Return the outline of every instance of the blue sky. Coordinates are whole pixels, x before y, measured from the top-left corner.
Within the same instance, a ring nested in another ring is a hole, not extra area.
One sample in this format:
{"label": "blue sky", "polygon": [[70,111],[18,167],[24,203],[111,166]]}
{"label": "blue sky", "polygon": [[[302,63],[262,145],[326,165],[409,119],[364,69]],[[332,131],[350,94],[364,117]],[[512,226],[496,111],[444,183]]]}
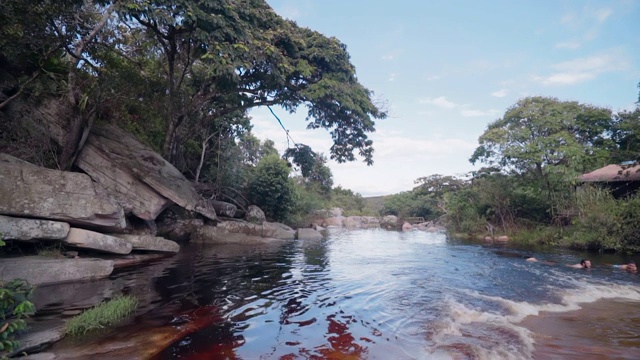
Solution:
{"label": "blue sky", "polygon": [[[411,189],[416,178],[433,174],[460,175],[475,169],[468,161],[477,145],[477,140],[489,123],[498,118],[521,97],[537,95],[552,96],[610,108],[615,111],[634,108],[638,98],[640,75],[640,0],[598,1],[550,1],[340,0],[267,0],[277,13],[328,36],[335,36],[346,44],[361,83],[375,92],[375,97],[386,102],[391,117],[376,122],[376,132],[371,135],[375,149],[373,166],[367,167],[362,161],[344,164],[329,163],[336,184],[354,190],[365,196],[390,194]],[[328,155],[331,144],[330,134],[323,130],[305,130],[305,111],[291,115],[280,109],[274,108],[294,139]],[[255,136],[272,139],[282,152],[287,146],[286,135],[267,109],[257,109],[252,112]]]}

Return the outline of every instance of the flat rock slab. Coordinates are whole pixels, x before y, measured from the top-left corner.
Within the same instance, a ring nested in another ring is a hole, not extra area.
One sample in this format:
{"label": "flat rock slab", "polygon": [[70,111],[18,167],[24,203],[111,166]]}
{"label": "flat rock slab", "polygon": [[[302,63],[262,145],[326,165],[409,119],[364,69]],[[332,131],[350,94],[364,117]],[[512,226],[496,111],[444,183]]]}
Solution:
{"label": "flat rock slab", "polygon": [[[20,342],[20,346],[12,353],[13,355],[36,350],[41,349],[48,345],[56,342],[60,340],[64,337],[64,325],[60,325],[53,328],[36,331],[30,331],[19,336],[17,340]],[[30,355],[32,359],[46,359],[51,358],[55,359],[55,355],[51,353],[48,354],[54,357],[34,357],[41,354]],[[22,356],[20,359],[24,359]]]}
{"label": "flat rock slab", "polygon": [[296,238],[299,240],[319,240],[323,238],[323,235],[318,231],[314,229],[308,228],[298,228],[296,232]]}
{"label": "flat rock slab", "polygon": [[114,264],[114,268],[118,269],[121,268],[143,264],[151,262],[165,258],[172,255],[166,254],[128,254],[130,255],[114,257],[113,260]]}
{"label": "flat rock slab", "polygon": [[57,240],[65,238],[69,232],[70,226],[68,223],[44,220],[29,219],[10,217],[0,215],[0,232],[5,240],[20,240],[43,239]]}
{"label": "flat rock slab", "polygon": [[53,353],[36,353],[38,354],[34,354],[16,358],[16,359],[23,360],[56,360],[59,358]]}
{"label": "flat rock slab", "polygon": [[27,281],[32,285],[41,285],[97,279],[106,277],[110,275],[114,268],[114,263],[110,260],[88,259],[48,259],[36,256],[31,256],[27,257],[9,258],[0,259],[0,280],[5,281],[10,281],[14,279],[22,279]]}
{"label": "flat rock slab", "polygon": [[37,167],[30,165],[17,165],[0,161],[0,214],[21,217],[31,217],[55,220],[86,226],[95,226],[110,229],[114,231],[125,228],[126,224],[123,209],[114,200],[109,198],[86,174],[59,171]]}
{"label": "flat rock slab", "polygon": [[161,237],[157,237],[150,235],[134,235],[118,234],[117,237],[126,241],[130,243],[135,250],[142,250],[164,252],[176,253],[180,250],[180,246],[176,242],[165,239]]}
{"label": "flat rock slab", "polygon": [[103,234],[87,230],[75,228],[71,228],[66,238],[62,240],[63,243],[69,245],[81,248],[97,250],[104,252],[118,254],[129,254],[133,248],[130,242],[117,237]]}
{"label": "flat rock slab", "polygon": [[282,239],[269,238],[258,235],[253,235],[242,233],[238,233],[230,232],[223,227],[206,225],[196,230],[191,239],[192,242],[208,244],[237,244],[254,245],[282,241]]}

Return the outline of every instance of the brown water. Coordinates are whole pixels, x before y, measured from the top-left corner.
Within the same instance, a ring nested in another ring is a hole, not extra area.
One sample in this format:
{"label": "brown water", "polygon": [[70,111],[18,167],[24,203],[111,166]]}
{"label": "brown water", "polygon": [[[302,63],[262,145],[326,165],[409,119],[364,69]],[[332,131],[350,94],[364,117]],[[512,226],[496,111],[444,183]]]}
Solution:
{"label": "brown water", "polygon": [[[108,279],[92,283],[49,287],[37,290],[38,321],[60,321],[65,310],[83,308],[121,293],[136,295],[142,303],[134,319],[115,329],[94,335],[84,340],[65,339],[51,349],[63,358],[172,359],[489,359],[640,358],[640,289],[638,276],[614,269],[603,263],[621,263],[630,259],[613,256],[589,255],[595,267],[588,271],[566,267],[561,264],[578,262],[585,254],[566,252],[553,253],[450,240],[442,233],[411,232],[405,233],[376,230],[333,230],[325,240],[281,243],[265,246],[187,246],[176,256],[151,265],[118,272]],[[523,261],[528,254],[562,265],[551,266]]]}

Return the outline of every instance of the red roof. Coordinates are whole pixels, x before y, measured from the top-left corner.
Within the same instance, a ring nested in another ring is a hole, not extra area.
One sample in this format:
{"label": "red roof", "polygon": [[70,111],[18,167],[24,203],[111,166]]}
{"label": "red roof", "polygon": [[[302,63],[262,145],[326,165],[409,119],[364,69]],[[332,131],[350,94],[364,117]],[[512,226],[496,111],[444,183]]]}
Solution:
{"label": "red roof", "polygon": [[612,164],[580,176],[579,180],[586,182],[617,182],[640,181],[640,165],[626,166],[623,167],[619,165]]}

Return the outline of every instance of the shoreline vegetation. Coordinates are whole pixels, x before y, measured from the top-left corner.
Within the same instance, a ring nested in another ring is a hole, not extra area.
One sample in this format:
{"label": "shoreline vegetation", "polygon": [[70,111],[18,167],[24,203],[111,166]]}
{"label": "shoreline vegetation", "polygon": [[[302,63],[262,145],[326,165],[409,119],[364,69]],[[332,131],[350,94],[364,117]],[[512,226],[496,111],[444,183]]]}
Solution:
{"label": "shoreline vegetation", "polygon": [[113,326],[133,314],[137,308],[138,304],[138,300],[134,297],[125,295],[116,297],[83,312],[67,321],[64,331],[65,335],[76,336],[74,337],[83,336],[93,331],[104,328],[109,326]]}

